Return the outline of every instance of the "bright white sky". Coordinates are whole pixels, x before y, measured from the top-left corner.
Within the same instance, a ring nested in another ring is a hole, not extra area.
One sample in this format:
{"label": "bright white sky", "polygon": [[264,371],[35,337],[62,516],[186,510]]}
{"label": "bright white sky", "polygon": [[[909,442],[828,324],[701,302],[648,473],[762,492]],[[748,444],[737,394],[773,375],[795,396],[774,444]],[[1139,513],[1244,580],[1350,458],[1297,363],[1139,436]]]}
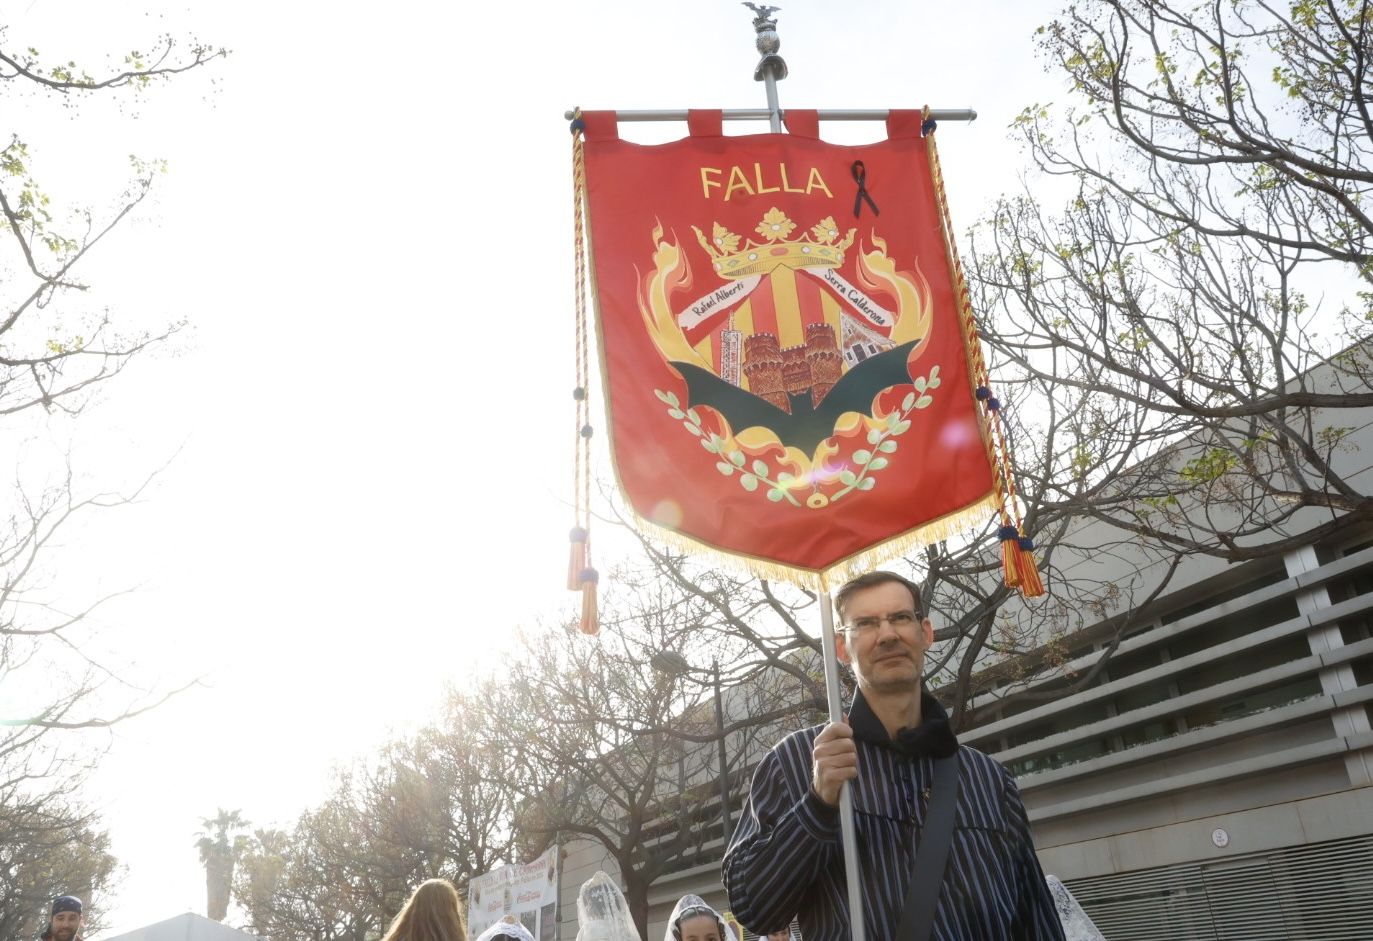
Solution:
{"label": "bright white sky", "polygon": [[[102,490],[129,483],[178,454],[141,504],[109,513],[69,541],[50,593],[63,603],[139,585],[101,613],[99,645],[141,676],[169,686],[203,674],[207,685],[91,744],[109,750],[86,793],[102,812],[127,873],[111,909],[111,934],[205,906],[204,879],[193,844],[200,817],[237,807],[257,825],[285,824],[327,792],[332,768],[430,717],[445,682],[461,682],[516,624],[555,617],[570,599],[561,587],[567,552],[572,367],[569,108],[761,107],[749,13],[736,2],[484,4],[114,0],[9,0],[5,45],[96,66],[165,32],[231,47],[230,59],[148,95],[136,109],[94,99],[73,112],[30,99],[15,129],[29,140],[35,172],[56,199],[104,205],[125,179],[128,153],[171,161],[154,199],[86,268],[94,305],[109,305],[120,324],[153,327],[184,316],[192,328],[108,387],[100,404],[75,423],[54,419],[15,429],[32,461],[71,448],[79,473]],[[940,128],[941,151],[957,224],[968,227],[999,193],[1016,189],[1022,161],[1005,128],[1023,106],[1061,96],[1035,56],[1031,36],[1053,6],[974,0],[951,5],[790,0],[778,16],[790,77],[779,86],[783,107],[976,107],[978,122]],[[875,139],[878,126],[821,127],[831,141]],[[678,136],[682,129],[643,125],[624,134],[644,142]],[[501,446],[472,445],[496,426]]]}

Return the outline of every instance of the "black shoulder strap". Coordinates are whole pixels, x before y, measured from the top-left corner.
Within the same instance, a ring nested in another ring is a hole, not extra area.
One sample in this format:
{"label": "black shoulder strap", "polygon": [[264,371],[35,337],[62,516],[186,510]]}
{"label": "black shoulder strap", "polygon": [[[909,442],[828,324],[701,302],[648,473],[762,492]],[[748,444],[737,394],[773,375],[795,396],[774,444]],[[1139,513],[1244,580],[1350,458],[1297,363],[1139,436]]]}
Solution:
{"label": "black shoulder strap", "polygon": [[898,941],[925,941],[930,937],[936,908],[945,873],[955,816],[959,778],[959,758],[956,750],[953,755],[937,760],[934,765],[932,795],[916,855],[915,870],[902,913],[897,934]]}

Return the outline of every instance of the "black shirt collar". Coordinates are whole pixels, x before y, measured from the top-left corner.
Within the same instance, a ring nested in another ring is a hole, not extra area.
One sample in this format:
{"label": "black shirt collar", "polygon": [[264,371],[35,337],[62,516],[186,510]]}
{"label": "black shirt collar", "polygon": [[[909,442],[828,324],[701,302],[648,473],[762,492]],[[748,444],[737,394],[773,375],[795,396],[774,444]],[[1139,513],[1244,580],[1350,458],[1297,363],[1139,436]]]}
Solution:
{"label": "black shirt collar", "polygon": [[893,750],[912,758],[928,755],[933,758],[949,757],[957,750],[958,744],[949,722],[946,710],[935,698],[922,688],[921,693],[921,724],[916,728],[901,728],[894,739],[888,736],[885,728],[865,700],[860,689],[855,693],[848,720],[857,740]]}

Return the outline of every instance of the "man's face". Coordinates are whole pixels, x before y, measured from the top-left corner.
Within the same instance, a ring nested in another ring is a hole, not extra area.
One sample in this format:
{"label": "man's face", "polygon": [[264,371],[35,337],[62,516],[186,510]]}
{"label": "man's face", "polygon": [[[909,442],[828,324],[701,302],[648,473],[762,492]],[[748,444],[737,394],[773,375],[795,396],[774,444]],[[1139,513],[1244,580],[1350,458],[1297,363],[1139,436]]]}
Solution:
{"label": "man's face", "polygon": [[884,582],[855,592],[846,601],[843,612],[844,626],[875,624],[871,629],[836,634],[837,657],[843,662],[851,664],[861,689],[880,693],[901,692],[918,687],[925,652],[933,643],[933,626],[929,619],[920,617],[909,589],[897,582]]}
{"label": "man's face", "polygon": [[51,920],[53,936],[53,941],[72,941],[77,935],[81,926],[82,917],[79,913],[67,911],[59,913],[52,916]]}

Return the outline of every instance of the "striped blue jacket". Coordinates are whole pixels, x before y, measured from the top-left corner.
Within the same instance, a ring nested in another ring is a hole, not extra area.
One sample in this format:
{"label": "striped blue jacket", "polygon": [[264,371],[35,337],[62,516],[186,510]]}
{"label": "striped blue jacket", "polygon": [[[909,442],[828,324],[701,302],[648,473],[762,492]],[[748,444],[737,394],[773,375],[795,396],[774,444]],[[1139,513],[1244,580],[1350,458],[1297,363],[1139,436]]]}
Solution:
{"label": "striped blue jacket", "polygon": [[[788,735],[761,761],[754,775],[748,801],[723,862],[723,878],[734,916],[759,935],[785,927],[796,915],[805,941],[850,941],[849,916],[837,811],[821,802],[811,789],[813,742],[822,725]],[[1062,941],[1064,936],[1036,856],[1025,810],[1013,778],[998,762],[971,748],[957,746],[951,732],[943,733],[958,752],[960,786],[950,853],[931,937],[939,941]],[[852,783],[858,848],[863,870],[865,926],[870,941],[894,941],[908,888],[916,849],[930,795],[934,757],[929,751],[913,754],[893,748],[882,729],[880,744],[870,730],[876,720],[859,693],[851,711],[859,762],[859,777]],[[948,720],[942,707],[926,693],[922,698],[924,726]]]}

